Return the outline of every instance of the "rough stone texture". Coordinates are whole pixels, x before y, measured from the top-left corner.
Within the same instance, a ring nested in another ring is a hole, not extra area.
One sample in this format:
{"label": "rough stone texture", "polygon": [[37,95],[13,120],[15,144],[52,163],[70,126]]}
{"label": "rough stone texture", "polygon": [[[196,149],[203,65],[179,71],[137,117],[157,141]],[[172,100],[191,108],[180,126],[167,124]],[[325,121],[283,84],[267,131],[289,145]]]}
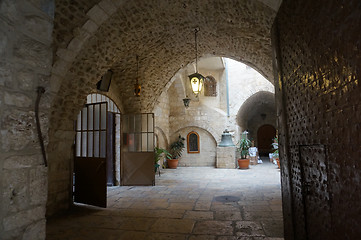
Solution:
{"label": "rough stone texture", "polygon": [[[356,0],[339,2],[335,1],[285,1],[279,11],[275,25],[275,51],[277,52],[275,64],[275,75],[279,77],[276,81],[279,124],[281,128],[280,142],[282,182],[286,239],[358,239],[361,234],[361,223],[359,214],[361,210],[360,171],[361,140],[360,136],[360,102],[361,90],[360,85],[361,39],[358,33],[359,24],[351,24],[361,22],[361,2]],[[317,213],[307,214],[311,209],[316,209]],[[314,149],[307,153],[306,148]],[[305,186],[308,181],[309,187]]]}
{"label": "rough stone texture", "polygon": [[45,239],[45,206],[47,198],[47,170],[44,165],[37,134],[34,109],[37,92],[36,91],[37,86],[43,86],[46,90],[40,102],[39,115],[45,146],[48,141],[48,132],[50,103],[53,97],[48,90],[52,58],[51,49],[53,22],[52,16],[53,10],[53,1],[13,1],[5,0],[0,2],[0,220],[0,239]]}
{"label": "rough stone texture", "polygon": [[[65,1],[57,1],[54,36],[60,42],[55,45],[57,54],[52,73],[64,79],[58,101],[67,96],[75,106],[67,106],[77,109],[84,95],[89,91],[106,69],[113,68],[118,75],[114,78],[112,91],[122,92],[122,100],[126,102],[126,112],[150,111],[154,106],[154,101],[161,93],[159,86],[164,86],[178,69],[193,60],[193,33],[192,26],[196,23],[202,30],[200,37],[200,42],[207,40],[207,44],[200,44],[200,55],[210,55],[229,56],[251,64],[271,80],[270,36],[269,31],[275,11],[258,1],[247,2],[231,1],[223,2],[222,6],[213,1],[202,2],[199,7],[192,2],[147,1],[146,4],[140,1],[134,1],[127,3],[120,1],[113,2],[103,1],[92,7],[93,2],[70,4]],[[136,64],[135,54],[140,55],[140,76],[143,92],[142,96],[135,101],[132,96]],[[57,114],[64,115],[62,105],[67,103],[59,102]],[[71,56],[63,50],[66,46],[75,53]],[[89,22],[89,19],[99,26],[96,32]],[[262,16],[255,17],[253,12],[262,13]],[[248,40],[247,35],[254,38],[251,44]],[[228,36],[239,41],[234,42]],[[253,54],[256,48],[259,54]],[[210,19],[208,12],[213,12]],[[197,12],[189,10],[197,8]],[[72,84],[75,80],[79,84]]]}
{"label": "rough stone texture", "polygon": [[236,168],[236,147],[220,147],[218,146],[216,150],[217,155],[216,162],[216,167],[219,168],[228,168],[232,169]]}

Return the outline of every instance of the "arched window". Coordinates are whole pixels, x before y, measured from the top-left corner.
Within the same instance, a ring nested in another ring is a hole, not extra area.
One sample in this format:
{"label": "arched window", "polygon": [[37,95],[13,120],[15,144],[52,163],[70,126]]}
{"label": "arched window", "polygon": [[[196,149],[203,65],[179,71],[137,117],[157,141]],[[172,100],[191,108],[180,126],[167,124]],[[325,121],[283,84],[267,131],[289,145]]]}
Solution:
{"label": "arched window", "polygon": [[104,95],[96,93],[92,93],[94,94],[89,94],[87,97],[87,104],[99,103],[103,102],[107,102],[107,111],[109,112],[120,113],[120,112],[117,106],[113,101],[113,100]]}
{"label": "arched window", "polygon": [[197,132],[191,131],[193,132],[188,133],[187,138],[187,152],[190,153],[200,153],[199,138],[199,136]]}
{"label": "arched window", "polygon": [[209,96],[216,97],[217,95],[217,83],[214,77],[210,76],[207,76],[204,81],[204,96]]}

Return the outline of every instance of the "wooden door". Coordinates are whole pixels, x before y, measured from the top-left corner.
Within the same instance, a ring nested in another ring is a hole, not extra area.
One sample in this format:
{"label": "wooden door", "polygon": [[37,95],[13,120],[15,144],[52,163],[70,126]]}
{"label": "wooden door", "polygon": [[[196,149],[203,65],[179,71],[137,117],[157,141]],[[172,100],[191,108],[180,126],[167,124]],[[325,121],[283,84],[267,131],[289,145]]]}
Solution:
{"label": "wooden door", "polygon": [[107,179],[106,175],[107,163],[107,103],[103,102],[104,103],[87,104],[79,114],[76,123],[76,131],[74,169],[75,180],[74,181],[74,201],[77,202],[102,207],[106,207],[107,199]]}
{"label": "wooden door", "polygon": [[313,145],[311,146],[300,146],[299,153],[300,151],[300,158],[302,178],[302,187],[304,205],[305,221],[307,239],[313,240],[322,239],[331,239],[331,226],[330,203],[330,198],[328,190],[327,164],[325,150],[324,145]]}
{"label": "wooden door", "polygon": [[273,139],[276,135],[276,130],[273,126],[269,125],[264,125],[260,127],[257,132],[257,144],[258,150],[260,154],[267,154],[271,152],[272,152],[272,147]]}
{"label": "wooden door", "polygon": [[122,185],[154,185],[155,178],[154,167],[154,114],[150,113],[143,113],[145,114],[122,115],[122,152],[121,165]]}

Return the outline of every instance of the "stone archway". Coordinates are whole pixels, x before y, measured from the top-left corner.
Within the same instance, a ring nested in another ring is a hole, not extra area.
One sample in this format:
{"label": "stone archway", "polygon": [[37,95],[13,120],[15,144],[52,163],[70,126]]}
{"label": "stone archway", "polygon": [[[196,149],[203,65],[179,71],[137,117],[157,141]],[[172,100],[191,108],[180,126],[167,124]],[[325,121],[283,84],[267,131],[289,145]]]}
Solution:
{"label": "stone archway", "polygon": [[[195,26],[200,27],[199,40],[199,56],[217,55],[229,57],[246,63],[252,66],[265,76],[269,81],[273,82],[271,54],[270,29],[279,4],[269,5],[269,1],[242,1],[230,0],[222,2],[222,9],[216,4],[176,1],[146,1],[138,0],[126,2],[122,1],[83,1],[78,5],[72,5],[70,10],[68,1],[58,0],[56,6],[53,52],[55,56],[52,71],[51,82],[55,98],[52,104],[48,149],[51,162],[49,189],[59,189],[55,184],[62,184],[62,190],[49,194],[48,205],[52,206],[49,214],[68,207],[69,196],[66,192],[66,181],[69,177],[69,163],[71,156],[66,158],[60,157],[64,149],[70,149],[73,136],[72,123],[87,94],[95,91],[95,85],[108,69],[112,69],[114,74],[108,95],[127,113],[136,112],[151,112],[158,97],[171,78],[178,69],[194,61],[193,36]],[[133,98],[133,88],[136,72],[136,55],[140,55],[139,68],[139,76],[143,91],[139,98]],[[52,176],[60,176],[65,181],[58,183]],[[201,20],[199,16],[207,16],[207,21]],[[256,13],[262,13],[262,17],[256,17]],[[209,11],[214,13],[210,18]]]}
{"label": "stone archway", "polygon": [[[273,33],[277,103],[281,130],[280,135],[281,166],[283,195],[286,200],[283,205],[286,218],[286,238],[306,238],[302,208],[304,183],[301,178],[299,146],[310,146],[317,150],[325,146],[330,176],[327,180],[332,199],[332,209],[314,214],[318,219],[307,219],[309,223],[320,223],[318,230],[327,231],[330,226],[334,238],[357,238],[360,234],[358,216],[354,214],[360,207],[353,204],[361,198],[357,188],[360,184],[359,145],[360,56],[360,39],[357,25],[360,21],[360,2],[355,0],[341,2],[335,1],[285,1],[274,22],[277,9],[265,4],[271,1],[212,1],[148,1],[144,4],[140,1],[103,0],[78,1],[56,0],[54,21],[54,1],[2,1],[0,9],[1,19],[1,54],[7,61],[1,61],[1,110],[4,114],[1,120],[2,172],[1,202],[0,217],[9,223],[0,226],[0,231],[12,237],[28,237],[29,231],[44,239],[45,228],[44,209],[46,199],[43,195],[48,176],[54,190],[48,200],[48,204],[54,207],[50,214],[67,208],[69,200],[69,162],[71,158],[72,122],[84,102],[84,97],[95,89],[94,85],[105,71],[114,66],[119,67],[118,75],[119,81],[108,94],[118,104],[126,103],[126,111],[145,111],[153,108],[150,93],[137,100],[131,98],[131,85],[135,71],[135,58],[131,55],[139,50],[143,53],[143,79],[147,79],[144,87],[157,90],[151,93],[155,96],[179,67],[192,61],[191,40],[185,33],[192,32],[191,28],[198,25],[202,30],[200,52],[203,57],[209,54],[231,57],[253,65],[272,82],[270,31],[273,21],[275,27]],[[49,169],[41,169],[34,126],[34,110],[35,88],[39,85],[45,86],[47,100],[42,107],[45,139],[49,135]],[[153,5],[158,2],[179,4],[163,14]],[[332,215],[331,225],[322,225],[327,219],[326,212]],[[52,113],[49,132],[47,128],[47,113]],[[322,170],[319,164],[313,164],[313,171]],[[19,180],[16,185],[7,183],[13,178]],[[328,201],[326,193],[317,199]],[[50,33],[55,25],[53,41]],[[54,64],[51,70],[52,56],[54,52]],[[314,209],[326,209],[319,204]],[[22,176],[27,176],[29,181],[23,181]],[[170,34],[173,29],[180,34]],[[20,220],[11,224],[12,219]],[[23,194],[15,194],[18,189]]]}
{"label": "stone archway", "polygon": [[179,161],[179,166],[187,167],[204,166],[210,166],[214,167],[216,164],[216,150],[217,142],[213,134],[206,129],[201,127],[191,126],[185,126],[172,133],[170,137],[171,141],[177,138],[179,134],[187,140],[187,135],[191,132],[195,132],[198,134],[199,146],[199,152],[193,154],[188,152],[187,146],[187,142],[185,148],[183,152],[182,157]]}
{"label": "stone archway", "polygon": [[237,115],[237,122],[239,126],[243,129],[247,129],[250,134],[249,136],[252,140],[256,140],[255,142],[257,147],[257,132],[260,126],[267,124],[274,126],[276,125],[276,120],[275,97],[272,92],[259,91],[247,99],[239,109]]}

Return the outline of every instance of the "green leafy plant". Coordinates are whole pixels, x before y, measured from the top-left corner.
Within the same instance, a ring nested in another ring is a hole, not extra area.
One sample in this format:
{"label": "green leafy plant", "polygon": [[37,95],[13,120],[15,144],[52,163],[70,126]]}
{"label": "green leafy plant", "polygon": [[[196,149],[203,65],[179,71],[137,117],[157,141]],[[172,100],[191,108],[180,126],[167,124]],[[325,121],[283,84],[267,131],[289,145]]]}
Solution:
{"label": "green leafy plant", "polygon": [[246,159],[248,154],[249,154],[249,148],[251,147],[252,143],[247,137],[248,132],[246,131],[242,133],[241,138],[239,141],[238,146],[238,150],[240,153],[241,159]]}
{"label": "green leafy plant", "polygon": [[278,137],[277,135],[274,139],[274,142],[272,143],[273,151],[274,149],[273,153],[273,157],[275,158],[279,158],[279,154],[278,143]]}
{"label": "green leafy plant", "polygon": [[154,154],[154,163],[155,171],[156,173],[160,165],[158,162],[160,161],[162,156],[164,155],[167,159],[171,159],[172,157],[170,153],[165,149],[160,148],[156,147],[154,149],[155,156]]}
{"label": "green leafy plant", "polygon": [[185,143],[184,145],[185,138],[181,137],[181,135],[179,135],[178,139],[170,145],[170,149],[169,151],[172,157],[172,159],[177,159],[181,157],[182,155],[183,150],[185,147]]}

